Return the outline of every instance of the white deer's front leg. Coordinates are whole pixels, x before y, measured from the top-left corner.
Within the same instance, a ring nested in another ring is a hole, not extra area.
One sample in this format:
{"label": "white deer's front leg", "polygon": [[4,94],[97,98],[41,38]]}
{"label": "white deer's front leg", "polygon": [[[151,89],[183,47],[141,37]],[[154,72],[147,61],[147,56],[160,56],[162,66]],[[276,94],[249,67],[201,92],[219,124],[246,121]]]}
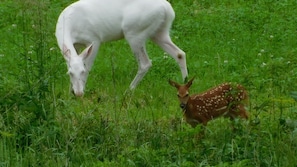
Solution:
{"label": "white deer's front leg", "polygon": [[131,46],[132,49],[134,53],[136,60],[137,58],[138,66],[138,71],[134,79],[133,80],[130,85],[130,89],[133,90],[143,78],[148,71],[149,69],[152,65],[151,61],[148,57],[146,53],[145,47],[144,46],[140,47]]}

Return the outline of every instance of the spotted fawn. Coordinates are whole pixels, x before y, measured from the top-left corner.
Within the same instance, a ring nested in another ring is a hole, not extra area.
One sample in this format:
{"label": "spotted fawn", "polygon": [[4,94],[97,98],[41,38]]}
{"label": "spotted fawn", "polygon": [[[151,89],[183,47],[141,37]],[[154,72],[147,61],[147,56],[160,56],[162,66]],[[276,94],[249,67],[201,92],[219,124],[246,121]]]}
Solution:
{"label": "spotted fawn", "polygon": [[241,117],[247,119],[248,119],[248,115],[244,105],[244,103],[248,98],[247,93],[243,86],[236,84],[228,83],[224,83],[199,94],[189,95],[189,89],[194,79],[193,77],[189,82],[184,85],[181,85],[173,81],[169,80],[169,84],[177,88],[178,92],[177,95],[180,102],[180,107],[182,108],[183,112],[185,118],[187,123],[189,123],[192,127],[196,127],[201,122],[205,127],[209,121],[221,116],[228,117],[232,120],[237,117]]}

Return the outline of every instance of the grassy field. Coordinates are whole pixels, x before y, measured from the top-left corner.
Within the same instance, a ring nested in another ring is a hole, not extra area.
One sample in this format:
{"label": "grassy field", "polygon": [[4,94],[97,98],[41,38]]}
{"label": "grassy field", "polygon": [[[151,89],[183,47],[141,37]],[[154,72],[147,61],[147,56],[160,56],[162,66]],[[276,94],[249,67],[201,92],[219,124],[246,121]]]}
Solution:
{"label": "grassy field", "polygon": [[69,92],[69,78],[66,74],[66,64],[58,48],[54,34],[56,22],[59,14],[72,1],[62,0],[1,0],[0,5],[0,131],[0,166],[124,166],[181,166],[186,167],[203,166],[230,167],[252,166],[297,167],[297,111],[295,99],[297,99],[297,64],[297,0],[280,1],[266,0],[237,1],[223,0],[169,0],[177,13],[171,32],[172,40],[186,52],[190,77],[196,77],[190,92],[200,92],[226,81],[241,83],[248,90],[250,99],[247,107],[250,113],[249,121],[236,120],[237,131],[231,131],[231,122],[226,119],[216,119],[208,124],[204,137],[198,138],[201,127],[191,128],[183,119],[176,95],[176,90],[169,85],[167,80],[172,79],[181,82],[181,73],[175,61],[152,42],[148,42],[147,47],[153,66],[134,92],[128,95],[124,94],[137,71],[137,64],[128,45],[124,40],[103,44],[88,79],[86,93],[83,98],[75,98]]}

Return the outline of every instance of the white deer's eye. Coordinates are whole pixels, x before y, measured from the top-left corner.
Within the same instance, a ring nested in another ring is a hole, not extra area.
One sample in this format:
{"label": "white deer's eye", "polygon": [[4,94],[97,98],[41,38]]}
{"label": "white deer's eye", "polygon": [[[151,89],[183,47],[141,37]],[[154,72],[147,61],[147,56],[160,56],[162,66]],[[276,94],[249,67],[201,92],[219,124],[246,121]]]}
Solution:
{"label": "white deer's eye", "polygon": [[69,71],[67,73],[68,75],[73,76],[73,73]]}

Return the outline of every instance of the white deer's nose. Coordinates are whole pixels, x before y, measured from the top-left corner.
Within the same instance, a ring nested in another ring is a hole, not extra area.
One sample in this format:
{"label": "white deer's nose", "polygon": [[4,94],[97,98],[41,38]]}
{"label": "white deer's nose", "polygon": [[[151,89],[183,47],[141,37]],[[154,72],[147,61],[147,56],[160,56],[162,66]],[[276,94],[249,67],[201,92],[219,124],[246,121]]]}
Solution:
{"label": "white deer's nose", "polygon": [[82,97],[84,93],[82,92],[75,92],[75,96],[80,97]]}

